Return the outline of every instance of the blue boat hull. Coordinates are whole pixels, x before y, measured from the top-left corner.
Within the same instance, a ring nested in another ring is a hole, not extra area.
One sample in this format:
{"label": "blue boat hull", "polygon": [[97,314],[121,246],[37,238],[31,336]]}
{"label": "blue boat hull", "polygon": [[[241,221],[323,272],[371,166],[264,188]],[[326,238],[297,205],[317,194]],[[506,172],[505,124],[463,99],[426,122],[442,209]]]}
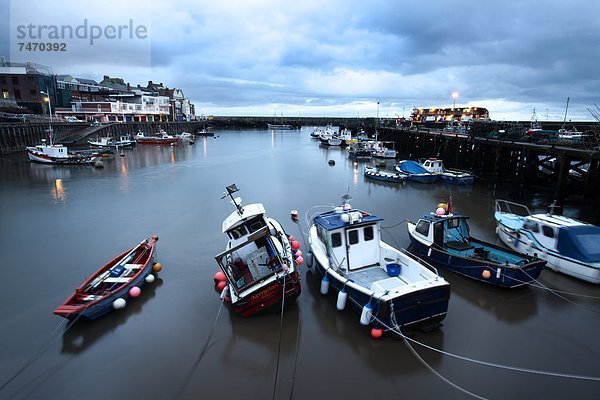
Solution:
{"label": "blue boat hull", "polygon": [[[511,288],[529,284],[538,278],[544,267],[545,263],[543,260],[532,262],[520,268],[512,268],[476,259],[457,256],[444,251],[439,248],[427,246],[411,236],[411,245],[409,249],[412,253],[427,260],[435,266],[444,268],[467,277],[483,282],[503,287]],[[483,272],[489,270],[489,275]]]}
{"label": "blue boat hull", "polygon": [[473,185],[475,179],[473,175],[465,176],[456,176],[450,175],[440,174],[440,177],[443,182],[453,184]]}
{"label": "blue boat hull", "polygon": [[[372,314],[386,326],[393,328],[397,326],[406,329],[412,329],[437,327],[447,314],[450,292],[450,285],[442,286],[416,291],[393,300],[393,314],[389,302],[384,302],[374,299],[362,292],[345,285],[328,274],[330,284],[338,293],[344,286],[348,296],[347,304],[360,315],[363,308],[370,300],[373,307]],[[326,270],[317,260],[315,264],[321,276],[325,276]],[[377,326],[377,321],[372,322]]]}
{"label": "blue boat hull", "polygon": [[131,297],[129,294],[130,289],[135,286],[142,288],[146,282],[145,279],[152,271],[153,257],[141,274],[119,290],[114,292],[112,296],[106,298],[96,304],[92,305],[79,314],[75,314],[68,319],[83,319],[94,320],[114,310],[113,303],[117,298],[124,298],[128,303]]}
{"label": "blue boat hull", "polygon": [[410,181],[416,182],[419,183],[433,183],[437,181],[437,176],[433,174],[428,175],[424,175],[408,174],[406,179]]}

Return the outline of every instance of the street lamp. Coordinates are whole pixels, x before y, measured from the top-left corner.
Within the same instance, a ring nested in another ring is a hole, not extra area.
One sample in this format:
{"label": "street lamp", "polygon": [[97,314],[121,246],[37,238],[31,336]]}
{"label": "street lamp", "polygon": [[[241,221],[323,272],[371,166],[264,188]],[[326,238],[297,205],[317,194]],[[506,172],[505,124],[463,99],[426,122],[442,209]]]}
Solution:
{"label": "street lamp", "polygon": [[50,97],[49,97],[48,93],[44,92],[45,91],[40,91],[40,94],[44,95],[44,101],[48,103],[49,115],[50,116],[49,123],[49,133],[51,136],[52,132],[52,125],[51,127],[52,121],[52,113]]}
{"label": "street lamp", "polygon": [[452,93],[453,103],[453,110],[455,107],[456,99],[458,98],[459,94],[458,92],[454,92]]}

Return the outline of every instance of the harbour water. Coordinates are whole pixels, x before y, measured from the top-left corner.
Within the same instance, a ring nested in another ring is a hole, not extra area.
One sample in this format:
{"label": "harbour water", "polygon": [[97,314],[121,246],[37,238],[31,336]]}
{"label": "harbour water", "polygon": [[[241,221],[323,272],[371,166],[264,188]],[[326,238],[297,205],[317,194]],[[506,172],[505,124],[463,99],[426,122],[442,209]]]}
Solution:
{"label": "harbour water", "polygon": [[[411,344],[420,361],[404,341],[389,334],[375,341],[352,310],[337,311],[335,294],[319,294],[320,277],[302,266],[303,292],[285,311],[243,319],[221,304],[211,278],[218,269],[213,256],[224,250],[226,238],[221,232],[221,223],[234,207],[221,197],[226,185],[236,183],[245,204],[259,202],[296,238],[307,230],[305,215],[313,205],[338,205],[343,194],[350,193],[352,205],[385,218],[383,239],[398,248],[410,245],[403,219],[415,220],[452,194],[455,211],[470,215],[471,235],[496,242],[493,214],[494,198],[508,195],[486,183],[464,186],[404,184],[398,186],[370,181],[363,176],[363,164],[348,160],[343,149],[321,147],[307,129],[290,131],[220,131],[216,137],[197,138],[194,145],[162,146],[140,145],[111,160],[105,160],[102,170],[89,166],[55,166],[30,163],[22,153],[0,159],[0,263],[4,283],[0,299],[0,398],[13,399],[163,399],[184,398],[322,399],[359,398],[466,399],[475,396],[492,399],[600,399],[600,288],[545,269],[539,283],[561,292],[532,287],[507,290],[484,285],[442,270],[452,289],[448,314],[440,330],[414,333],[411,338],[432,348]],[[144,287],[140,298],[94,322],[78,321],[65,332],[66,322],[51,313],[85,278],[116,255],[154,233],[159,236],[157,259],[165,267],[155,282]],[[288,218],[293,208],[300,212],[298,225]],[[532,197],[530,201],[545,209],[546,199]],[[579,209],[565,212],[581,218]]]}

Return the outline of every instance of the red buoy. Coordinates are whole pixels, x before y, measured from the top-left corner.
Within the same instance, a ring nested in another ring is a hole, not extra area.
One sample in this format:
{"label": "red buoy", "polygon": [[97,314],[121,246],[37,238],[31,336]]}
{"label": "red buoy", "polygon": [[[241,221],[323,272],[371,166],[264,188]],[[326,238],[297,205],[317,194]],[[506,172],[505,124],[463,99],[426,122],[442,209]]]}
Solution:
{"label": "red buoy", "polygon": [[291,244],[292,249],[294,250],[298,250],[300,247],[300,243],[297,241],[293,241]]}
{"label": "red buoy", "polygon": [[379,327],[373,327],[371,331],[371,337],[375,339],[377,339],[381,338],[383,334],[383,330]]}
{"label": "red buoy", "polygon": [[224,281],[219,281],[217,284],[217,290],[221,291],[226,287],[227,283]]}
{"label": "red buoy", "polygon": [[226,276],[225,275],[222,271],[219,271],[215,273],[213,279],[214,277],[214,282],[216,283],[220,282],[224,282],[226,280]]}
{"label": "red buoy", "polygon": [[304,261],[302,256],[300,256],[296,258],[295,261],[297,265],[301,265],[303,262]]}

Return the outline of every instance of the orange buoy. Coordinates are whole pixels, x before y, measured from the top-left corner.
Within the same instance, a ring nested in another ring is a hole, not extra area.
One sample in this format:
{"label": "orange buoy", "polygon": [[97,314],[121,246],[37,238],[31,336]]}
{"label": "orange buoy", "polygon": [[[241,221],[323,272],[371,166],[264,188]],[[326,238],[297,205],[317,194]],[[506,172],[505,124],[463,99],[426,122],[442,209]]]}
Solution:
{"label": "orange buoy", "polygon": [[489,279],[491,276],[491,272],[489,270],[485,269],[482,273],[482,277],[485,279]]}
{"label": "orange buoy", "polygon": [[215,283],[221,282],[226,280],[226,277],[224,273],[220,270],[214,274],[213,278]]}
{"label": "orange buoy", "polygon": [[376,326],[371,329],[371,337],[375,339],[377,339],[381,338],[383,334],[383,330],[380,327]]}

